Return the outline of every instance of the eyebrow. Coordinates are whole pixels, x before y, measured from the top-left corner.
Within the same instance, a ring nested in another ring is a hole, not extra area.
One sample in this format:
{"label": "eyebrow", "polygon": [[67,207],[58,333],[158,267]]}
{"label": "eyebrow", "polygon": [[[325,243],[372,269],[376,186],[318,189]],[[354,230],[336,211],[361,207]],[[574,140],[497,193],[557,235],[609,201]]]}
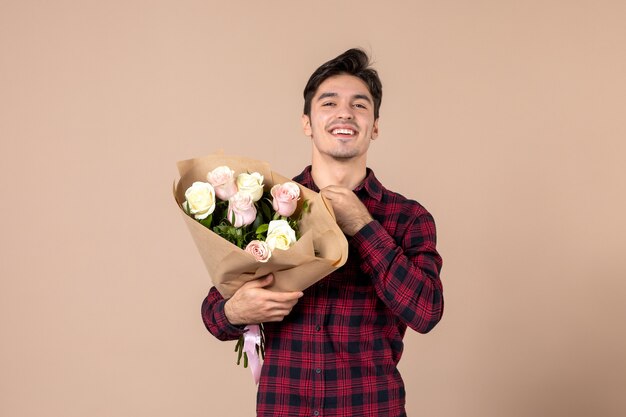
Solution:
{"label": "eyebrow", "polygon": [[[337,93],[333,92],[325,92],[320,95],[317,100],[318,101],[322,100],[329,97],[337,97],[338,95]],[[362,99],[370,103],[372,103],[371,99],[367,95],[361,94],[356,94],[351,98],[356,99]]]}

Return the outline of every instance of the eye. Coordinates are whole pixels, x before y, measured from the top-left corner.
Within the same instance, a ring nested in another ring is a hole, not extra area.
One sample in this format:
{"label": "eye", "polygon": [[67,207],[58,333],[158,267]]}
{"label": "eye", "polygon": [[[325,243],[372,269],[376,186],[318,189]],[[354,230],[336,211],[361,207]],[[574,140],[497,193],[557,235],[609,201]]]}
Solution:
{"label": "eye", "polygon": [[367,106],[364,104],[360,103],[356,103],[355,102],[354,107],[361,109],[367,109]]}

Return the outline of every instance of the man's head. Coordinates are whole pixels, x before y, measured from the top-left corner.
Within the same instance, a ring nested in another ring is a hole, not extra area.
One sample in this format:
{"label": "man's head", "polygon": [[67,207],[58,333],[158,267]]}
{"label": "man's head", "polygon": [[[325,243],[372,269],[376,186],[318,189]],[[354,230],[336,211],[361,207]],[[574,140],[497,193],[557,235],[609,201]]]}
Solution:
{"label": "man's head", "polygon": [[334,76],[344,74],[355,76],[363,81],[367,86],[374,102],[374,117],[378,120],[382,96],[382,85],[377,73],[370,65],[369,58],[365,52],[360,49],[350,49],[345,52],[320,66],[310,77],[304,89],[304,114],[310,117],[311,113],[311,102],[320,85],[328,78]]}
{"label": "man's head", "polygon": [[369,67],[369,59],[362,50],[352,49],[319,67],[310,78],[304,91],[305,103],[302,125],[304,134],[311,138],[313,147],[313,162],[328,158],[345,162],[353,161],[364,165],[370,142],[378,138],[378,114],[382,93],[381,83],[375,70]]}

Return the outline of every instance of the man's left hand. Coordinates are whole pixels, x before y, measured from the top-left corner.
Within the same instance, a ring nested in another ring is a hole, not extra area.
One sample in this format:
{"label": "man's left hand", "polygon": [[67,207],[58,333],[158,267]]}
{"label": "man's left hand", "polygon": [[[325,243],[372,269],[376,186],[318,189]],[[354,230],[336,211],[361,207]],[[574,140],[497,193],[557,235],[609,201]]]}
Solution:
{"label": "man's left hand", "polygon": [[330,201],[338,224],[341,229],[346,235],[351,236],[355,234],[363,227],[373,220],[367,209],[352,190],[340,186],[332,185],[326,187],[319,192]]}

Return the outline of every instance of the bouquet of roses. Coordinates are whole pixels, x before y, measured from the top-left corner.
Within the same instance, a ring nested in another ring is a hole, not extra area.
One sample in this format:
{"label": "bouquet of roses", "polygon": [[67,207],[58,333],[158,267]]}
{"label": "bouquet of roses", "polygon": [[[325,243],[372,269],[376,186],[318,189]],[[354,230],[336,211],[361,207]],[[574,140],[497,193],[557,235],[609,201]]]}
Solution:
{"label": "bouquet of roses", "polygon": [[[330,206],[322,196],[270,170],[268,163],[247,158],[217,155],[178,162],[181,177],[174,189],[174,195],[214,285],[224,298],[228,298],[245,282],[273,273],[274,280],[270,290],[285,291],[302,291],[345,263],[348,251],[347,241],[336,223]],[[243,355],[245,367],[249,360],[256,382],[260,373],[258,353],[263,354],[263,335],[259,326],[247,326],[247,331],[237,344],[238,364]]]}
{"label": "bouquet of roses", "polygon": [[308,201],[304,201],[298,217],[290,218],[296,210],[301,190],[295,182],[273,185],[269,193],[264,190],[264,176],[257,172],[241,173],[235,177],[235,171],[227,166],[220,166],[207,173],[207,182],[195,181],[185,192],[183,207],[186,213],[220,236],[253,255],[258,262],[268,262],[275,249],[286,250],[295,243],[298,237],[298,220],[308,209]]}
{"label": "bouquet of roses", "polygon": [[[297,218],[288,218],[295,212],[300,195],[300,190],[297,184],[290,182],[273,185],[269,193],[264,190],[264,176],[257,172],[236,174],[229,166],[219,166],[208,173],[206,177],[208,182],[196,181],[186,190],[183,208],[187,214],[215,233],[251,254],[260,262],[268,262],[273,250],[286,250],[295,243],[298,237],[298,218],[307,211],[308,205],[306,200]],[[255,354],[264,358],[264,338],[261,324],[259,328],[255,325],[247,326],[247,331],[253,338]],[[234,350],[238,353],[237,365],[243,356],[244,367],[248,366],[248,349],[244,349],[247,338],[241,336]]]}

